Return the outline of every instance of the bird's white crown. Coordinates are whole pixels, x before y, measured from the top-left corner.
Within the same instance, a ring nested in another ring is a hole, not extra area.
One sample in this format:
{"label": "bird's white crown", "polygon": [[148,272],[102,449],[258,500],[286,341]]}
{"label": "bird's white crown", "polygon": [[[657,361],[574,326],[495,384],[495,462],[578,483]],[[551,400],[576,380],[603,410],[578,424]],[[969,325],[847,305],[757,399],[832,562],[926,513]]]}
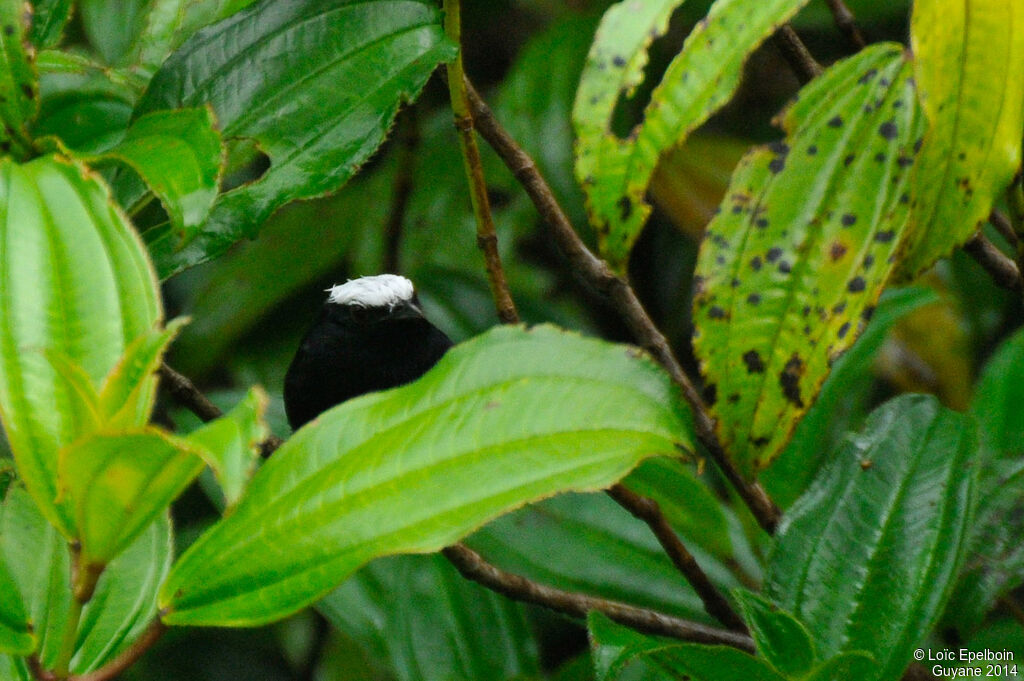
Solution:
{"label": "bird's white crown", "polygon": [[392,309],[400,305],[412,302],[414,295],[414,287],[410,280],[402,276],[390,274],[383,274],[372,276],[366,276],[326,289],[329,293],[328,302],[343,305],[367,308],[385,308]]}

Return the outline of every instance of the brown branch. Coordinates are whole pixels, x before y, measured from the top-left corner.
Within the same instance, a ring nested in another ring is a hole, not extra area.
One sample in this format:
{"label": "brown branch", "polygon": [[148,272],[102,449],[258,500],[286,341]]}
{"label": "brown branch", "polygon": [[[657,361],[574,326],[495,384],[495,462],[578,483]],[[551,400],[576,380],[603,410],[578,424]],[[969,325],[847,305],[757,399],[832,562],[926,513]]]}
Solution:
{"label": "brown branch", "polygon": [[44,669],[39,658],[37,653],[33,653],[26,658],[26,663],[32,678],[38,681],[57,681],[57,675],[51,671]]}
{"label": "brown branch", "polygon": [[1013,249],[1018,249],[1020,245],[1020,240],[1014,229],[1013,225],[1007,215],[997,209],[993,209],[989,216],[989,221]]}
{"label": "brown branch", "polygon": [[735,488],[758,522],[769,533],[773,532],[782,514],[759,484],[746,481],[731,464],[717,438],[714,423],[701,397],[675,357],[667,340],[650,318],[629,283],[614,273],[608,264],[593,254],[579,237],[532,159],[515,141],[496,119],[490,109],[468,81],[467,89],[478,131],[495,150],[527,192],[573,270],[609,301],[628,327],[639,345],[648,351],[665,369],[682,390],[694,413],[696,434],[712,459]]}
{"label": "brown branch", "polygon": [[397,132],[395,141],[397,146],[397,167],[392,186],[391,203],[385,227],[385,240],[384,255],[382,264],[384,272],[398,273],[400,266],[400,250],[403,225],[412,193],[416,154],[416,150],[420,141],[417,111],[416,106],[409,106],[402,112],[397,124]]}
{"label": "brown branch", "polygon": [[685,577],[702,601],[706,612],[731,630],[747,633],[747,627],[725,597],[711,581],[696,560],[676,534],[662,513],[657,502],[633,492],[620,483],[608,489],[608,495],[633,515],[647,524],[675,566]]}
{"label": "brown branch", "polygon": [[979,232],[966,242],[963,247],[966,252],[987,271],[997,285],[1017,293],[1024,292],[1020,271],[1015,263]]}
{"label": "brown branch", "polygon": [[789,25],[785,24],[773,35],[773,41],[782,54],[789,63],[797,78],[801,84],[806,84],[822,73],[822,68],[812,55],[796,33]]}
{"label": "brown branch", "polygon": [[[223,412],[215,405],[185,376],[178,372],[167,364],[163,363],[158,371],[163,380],[163,385],[177,402],[191,411],[204,422],[208,422],[222,416]],[[260,444],[261,453],[265,458],[282,445],[284,441],[271,434],[267,439]]]}
{"label": "brown branch", "polygon": [[443,554],[465,577],[514,600],[536,604],[576,618],[585,618],[590,611],[599,611],[615,621],[638,631],[698,643],[726,645],[752,653],[754,649],[753,641],[746,635],[715,628],[634,606],[577,593],[568,592],[533,582],[521,576],[506,572],[487,562],[478,554],[464,545],[457,544],[442,550]]}
{"label": "brown branch", "polygon": [[[498,249],[498,240],[489,201],[482,163],[474,132],[474,121],[466,90],[461,48],[455,59],[446,65],[448,84],[455,125],[458,134],[477,227],[477,244],[483,253],[492,295],[499,319],[504,323],[518,323],[519,316],[509,290]],[[460,0],[444,0],[443,4],[445,16],[444,20],[445,34],[457,45],[461,45]]]}
{"label": "brown branch", "polygon": [[865,47],[867,43],[857,24],[855,17],[851,11],[842,0],[826,0],[827,3],[833,15],[836,26],[845,34],[848,39],[857,49],[861,49]]}
{"label": "brown branch", "polygon": [[149,625],[142,635],[112,661],[96,670],[85,674],[71,676],[67,681],[107,681],[113,679],[131,666],[150,648],[155,644],[167,629],[158,615]]}

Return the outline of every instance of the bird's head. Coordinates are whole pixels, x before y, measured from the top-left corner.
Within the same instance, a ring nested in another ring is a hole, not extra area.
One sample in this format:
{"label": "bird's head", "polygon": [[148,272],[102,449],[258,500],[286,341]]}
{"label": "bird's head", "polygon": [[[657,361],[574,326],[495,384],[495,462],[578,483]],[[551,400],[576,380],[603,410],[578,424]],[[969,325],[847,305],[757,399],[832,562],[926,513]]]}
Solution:
{"label": "bird's head", "polygon": [[385,321],[393,321],[422,318],[423,314],[412,282],[404,277],[392,274],[382,274],[373,276],[366,276],[326,289],[329,293],[326,305],[329,316],[361,325],[370,325]]}

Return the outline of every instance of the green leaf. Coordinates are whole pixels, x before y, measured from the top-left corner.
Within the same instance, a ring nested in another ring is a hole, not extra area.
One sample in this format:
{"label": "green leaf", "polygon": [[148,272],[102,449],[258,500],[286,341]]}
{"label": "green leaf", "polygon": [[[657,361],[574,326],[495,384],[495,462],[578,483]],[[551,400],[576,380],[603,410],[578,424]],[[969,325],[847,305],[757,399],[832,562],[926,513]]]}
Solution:
{"label": "green leaf", "polygon": [[872,363],[894,325],[914,310],[938,300],[937,294],[931,289],[920,287],[888,289],[883,293],[867,327],[851,348],[836,361],[815,402],[797,426],[792,439],[777,460],[761,474],[760,480],[773,500],[784,508],[788,508],[804,491],[838,446],[846,431],[858,427],[867,405],[874,382]]}
{"label": "green leaf", "polygon": [[156,395],[156,373],[167,348],[179,330],[189,320],[181,318],[170,321],[163,330],[152,330],[137,337],[127,348],[125,353],[104,380],[98,398],[100,418],[105,427],[113,431],[144,427],[149,421]]}
{"label": "green leaf", "polygon": [[22,165],[0,159],[0,414],[22,480],[47,518],[70,538],[71,512],[65,505],[56,503],[58,451],[76,436],[74,417],[63,408],[74,397],[41,350],[55,351],[81,367],[95,386],[110,372],[132,340],[154,328],[161,315],[156,282],[143,247],[121,212],[112,204],[106,187],[85,167],[49,155]]}
{"label": "green leaf", "polygon": [[43,49],[55,46],[60,40],[65,26],[70,18],[73,6],[73,0],[33,0],[32,5],[32,19],[29,37],[36,48]]}
{"label": "green leaf", "polygon": [[202,232],[181,252],[165,233],[149,244],[162,277],[222,254],[234,241],[255,235],[261,225],[280,205],[338,190],[380,145],[401,103],[414,99],[439,61],[453,57],[455,47],[443,37],[438,9],[426,0],[378,0],[372,3],[349,0],[281,2],[263,0],[193,37],[163,64],[138,108],[138,112],[210,104],[226,137],[252,138],[269,157],[271,166],[261,178],[220,196]]}
{"label": "green leaf", "polygon": [[[516,511],[491,522],[466,539],[467,545],[482,554],[489,562],[538,582],[567,590],[593,594],[607,599],[635,604],[689,619],[711,622],[700,599],[667,558],[654,536],[636,519],[604,495],[566,494]],[[739,582],[726,566],[702,545],[683,535],[688,547],[714,582],[724,588],[738,587]]]}
{"label": "green leaf", "polygon": [[711,400],[720,438],[742,472],[749,478],[773,461],[789,441],[796,424],[814,400],[834,361],[854,342],[870,318],[905,236],[909,167],[921,122],[902,45],[877,44],[834,66],[802,90],[799,98],[785,113],[782,123],[788,134],[786,140],[755,150],[741,161],[719,213],[708,228],[698,258],[694,307],[694,345],[706,383],[718,401]]}
{"label": "green leaf", "polygon": [[27,35],[29,14],[22,0],[1,0],[0,5],[0,121],[3,125],[0,131],[0,153],[7,156],[13,149],[18,153],[26,153],[31,150],[31,139],[28,133],[28,125],[38,111],[39,86],[38,77],[33,64]]}
{"label": "green leaf", "polygon": [[118,144],[88,159],[92,161],[115,160],[126,164],[137,172],[163,204],[180,245],[184,245],[198,233],[207,217],[217,195],[223,159],[221,143],[212,111],[206,107],[153,112],[142,116],[133,122]]}
{"label": "green leaf", "polygon": [[744,618],[750,629],[759,653],[779,672],[788,678],[801,678],[807,676],[815,666],[816,656],[812,639],[806,628],[790,614],[780,609],[770,601],[759,595],[745,590],[738,589],[733,592],[742,609]]}
{"label": "green leaf", "polygon": [[914,54],[914,70],[929,127],[914,178],[913,239],[901,268],[912,277],[971,237],[984,223],[992,207],[994,197],[1007,186],[1021,163],[1021,133],[1024,123],[1024,5],[1003,0],[968,0],[953,4],[937,0],[915,0],[911,24],[911,43]]}
{"label": "green leaf", "polygon": [[6,567],[2,557],[0,557],[0,652],[24,655],[32,653],[35,649],[36,643],[26,609],[16,583]]}
{"label": "green leaf", "polygon": [[814,635],[822,657],[853,650],[868,651],[878,662],[875,673],[865,679],[897,679],[911,659],[911,653],[938,620],[964,558],[973,510],[978,444],[972,420],[942,407],[930,396],[904,396],[891,401],[872,414],[860,435],[851,440],[782,521],[771,560],[765,595],[800,619]]}
{"label": "green leaf", "polygon": [[[156,590],[169,569],[172,555],[170,523],[166,516],[151,525],[147,531],[120,556],[108,565],[83,613],[71,671],[78,674],[93,670],[112,660],[138,637],[156,613]],[[5,562],[17,584],[39,642],[37,653],[44,668],[52,669],[57,657],[65,627],[71,598],[69,553],[66,542],[46,520],[26,492],[18,486],[13,486],[0,508],[0,562]],[[0,673],[5,671],[0,662]]]}
{"label": "green leaf", "polygon": [[91,45],[106,64],[113,65],[117,64],[125,54],[140,30],[144,21],[149,0],[79,0],[78,7],[83,30]]}
{"label": "green leaf", "polygon": [[1000,346],[987,363],[978,382],[971,409],[977,420],[982,437],[998,458],[1019,459],[1024,453],[1024,412],[1020,409],[1024,401],[1024,330],[1018,330]]}
{"label": "green leaf", "polygon": [[698,681],[786,681],[785,677],[779,675],[764,662],[746,653],[732,647],[677,643],[646,636],[616,624],[601,613],[591,612],[587,620],[597,681],[616,681],[630,663],[639,662],[661,673],[655,678],[662,678]]}
{"label": "green leaf", "polygon": [[205,466],[199,449],[182,440],[151,428],[134,432],[93,435],[73,444],[61,452],[60,478],[74,508],[75,525],[81,546],[81,562],[88,566],[103,566],[139,536],[199,474]]}
{"label": "green leaf", "polygon": [[528,331],[504,326],[453,348],[426,376],[411,385],[354,399],[330,410],[298,432],[259,470],[235,512],[206,532],[177,563],[161,594],[168,624],[253,625],[277,619],[321,597],[369,559],[389,554],[432,552],[458,540],[482,524],[525,503],[566,491],[599,489],[615,482],[646,457],[692,448],[691,422],[673,385],[661,369],[633,349],[578,337],[547,326]]}
{"label": "green leaf", "polygon": [[718,0],[686,40],[682,52],[671,62],[645,110],[642,121],[625,140],[616,136],[611,128],[618,98],[631,95],[642,79],[649,43],[665,31],[671,12],[682,0],[637,3],[627,0],[614,5],[604,15],[586,63],[572,114],[578,141],[576,151],[576,176],[586,192],[589,217],[598,234],[601,251],[615,267],[624,268],[630,251],[652,208],[643,200],[660,155],[682,143],[691,132],[727,102],[738,85],[746,57],[805,4],[808,0],[768,0],[752,3],[741,0]]}
{"label": "green leaf", "polygon": [[254,387],[237,406],[224,416],[209,423],[188,436],[187,440],[208,450],[207,458],[223,491],[229,509],[234,506],[241,497],[255,469],[259,456],[259,444],[268,437],[269,430],[264,420],[268,399],[266,393],[258,387]]}
{"label": "green leaf", "polygon": [[65,146],[83,154],[98,153],[114,145],[125,134],[138,93],[137,87],[130,74],[101,66],[82,55],[52,50],[43,50],[38,56],[37,63],[40,73],[40,87],[41,99],[39,115],[33,126],[33,134],[38,138],[52,135],[61,140]]}
{"label": "green leaf", "polygon": [[476,681],[480,679],[508,679],[538,674],[537,654],[522,606],[465,579],[440,555],[425,556],[396,556],[375,561],[355,574],[316,606],[333,625],[362,644],[368,658],[387,663],[398,681]]}

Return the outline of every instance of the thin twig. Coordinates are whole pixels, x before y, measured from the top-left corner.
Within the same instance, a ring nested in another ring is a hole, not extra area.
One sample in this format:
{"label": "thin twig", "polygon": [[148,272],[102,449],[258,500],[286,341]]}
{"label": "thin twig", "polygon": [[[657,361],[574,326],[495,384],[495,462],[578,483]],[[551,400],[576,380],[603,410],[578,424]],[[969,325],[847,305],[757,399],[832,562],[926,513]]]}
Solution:
{"label": "thin twig", "polygon": [[681,388],[694,413],[696,434],[709,455],[737,491],[760,525],[769,533],[773,532],[782,514],[759,484],[746,481],[730,462],[717,438],[714,423],[702,398],[674,355],[667,340],[649,317],[631,286],[614,272],[607,263],[593,254],[579,237],[532,159],[515,141],[496,119],[493,113],[468,81],[467,89],[478,131],[495,150],[527,192],[573,270],[609,301],[629,328],[637,343],[649,352],[667,371],[671,377]]}
{"label": "thin twig", "polygon": [[753,641],[746,635],[711,627],[638,607],[581,594],[568,592],[533,582],[519,575],[508,573],[485,561],[480,555],[460,543],[442,550],[443,554],[465,577],[514,600],[532,603],[578,618],[585,618],[590,611],[598,611],[619,623],[639,631],[691,642],[726,645],[750,652],[754,651]]}
{"label": "thin twig", "polygon": [[857,49],[861,49],[865,47],[867,43],[857,24],[855,17],[851,11],[842,0],[826,0],[827,3],[833,15],[835,24],[846,36],[849,40]]}
{"label": "thin twig", "polygon": [[26,658],[26,663],[32,678],[38,681],[57,681],[57,675],[48,670],[44,669],[37,653],[33,653]]}
{"label": "thin twig", "polygon": [[735,611],[725,597],[711,581],[696,560],[676,534],[662,513],[657,502],[633,492],[622,485],[618,484],[608,490],[609,496],[633,515],[647,524],[675,566],[685,577],[702,601],[706,612],[731,630],[747,633],[747,629],[742,619]]}
{"label": "thin twig", "polygon": [[1018,293],[1024,292],[1020,271],[1015,263],[979,232],[964,244],[964,250],[987,271],[995,283],[999,286]]}
{"label": "thin twig", "polygon": [[142,635],[112,661],[97,670],[81,675],[69,677],[68,681],[108,681],[114,678],[133,665],[147,651],[155,644],[168,628],[157,616],[149,625]]}
{"label": "thin twig", "polygon": [[796,33],[789,25],[785,24],[773,35],[773,40],[777,47],[788,62],[801,84],[806,84],[822,73],[822,68],[809,51]]}
{"label": "thin twig", "polygon": [[[160,367],[159,372],[163,380],[163,385],[177,402],[187,408],[203,421],[208,422],[222,416],[223,412],[215,405],[186,377],[164,362]],[[283,440],[271,434],[260,446],[262,456],[267,457],[283,444]]]}
{"label": "thin twig", "polygon": [[1020,245],[1020,241],[1009,218],[1003,213],[997,209],[993,209],[989,216],[989,221],[1011,247],[1017,250]]}
{"label": "thin twig", "polygon": [[385,227],[385,243],[383,264],[383,272],[399,273],[402,229],[412,191],[417,148],[420,140],[416,106],[408,106],[398,118],[396,139],[397,151],[397,168],[392,187],[391,203]]}
{"label": "thin twig", "polygon": [[[458,132],[477,228],[477,243],[484,255],[491,291],[499,318],[504,323],[518,323],[519,316],[509,290],[498,249],[498,239],[491,211],[481,159],[474,132],[474,121],[466,91],[461,48],[455,59],[446,65],[448,84],[455,125]],[[443,0],[445,34],[457,45],[461,45],[460,0]]]}

